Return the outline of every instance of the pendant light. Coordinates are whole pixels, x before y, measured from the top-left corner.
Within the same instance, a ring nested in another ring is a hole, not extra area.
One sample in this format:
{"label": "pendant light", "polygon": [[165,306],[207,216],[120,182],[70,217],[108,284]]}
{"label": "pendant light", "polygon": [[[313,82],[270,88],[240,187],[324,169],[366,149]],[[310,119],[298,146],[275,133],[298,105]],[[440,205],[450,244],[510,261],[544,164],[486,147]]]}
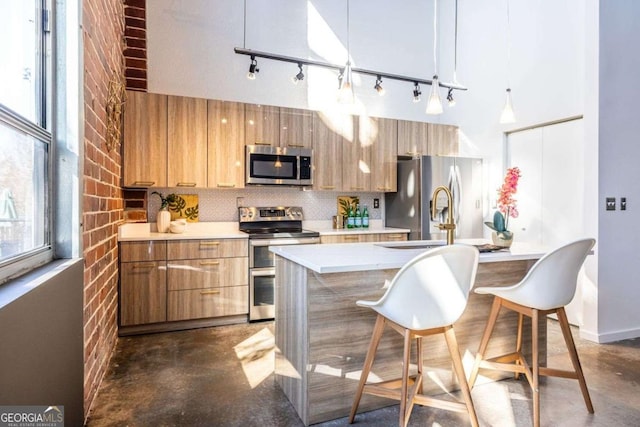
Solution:
{"label": "pendant light", "polygon": [[510,52],[511,48],[510,33],[510,15],[509,0],[506,0],[507,22],[506,46],[507,50],[507,85],[505,103],[500,118],[500,124],[507,124],[516,122],[515,114],[513,108],[509,76],[510,72]]}
{"label": "pendant light", "polygon": [[[453,84],[459,84],[457,80],[457,50],[458,28],[458,0],[455,0],[454,7],[455,7],[454,18],[454,57],[453,80]],[[456,101],[453,96],[453,90],[454,89],[450,88],[446,98],[448,102],[448,107],[453,107],[456,105]]]}
{"label": "pendant light", "polygon": [[347,61],[345,67],[339,75],[339,88],[337,100],[341,104],[354,104],[354,96],[351,65],[350,60],[350,45],[349,22],[349,15],[350,9],[349,4],[349,0],[347,0]]}
{"label": "pendant light", "polygon": [[439,92],[440,87],[439,85],[437,73],[437,0],[434,0],[434,23],[433,27],[434,33],[433,38],[434,46],[433,50],[434,58],[434,69],[436,74],[433,77],[431,87],[431,91],[427,103],[426,114],[433,115],[441,114],[443,111],[442,103]]}

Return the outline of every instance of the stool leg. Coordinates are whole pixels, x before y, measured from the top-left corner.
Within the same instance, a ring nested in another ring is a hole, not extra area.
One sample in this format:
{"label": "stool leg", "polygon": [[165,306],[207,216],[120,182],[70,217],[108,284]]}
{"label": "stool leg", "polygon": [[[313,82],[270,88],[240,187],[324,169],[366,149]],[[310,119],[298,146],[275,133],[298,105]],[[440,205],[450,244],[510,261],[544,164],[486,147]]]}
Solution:
{"label": "stool leg", "polygon": [[532,317],[532,376],[533,381],[531,385],[533,393],[533,415],[534,427],[540,427],[540,407],[539,384],[539,359],[538,338],[539,334],[538,327],[539,312],[537,309],[533,309],[531,319]]}
{"label": "stool leg", "polygon": [[408,398],[408,386],[411,345],[411,330],[405,329],[403,334],[404,340],[404,352],[403,357],[402,378],[401,393],[399,413],[399,426],[406,427],[408,423],[410,412],[413,406],[412,401],[411,403],[407,402]]}
{"label": "stool leg", "polygon": [[479,371],[479,366],[484,357],[487,346],[498,316],[501,306],[501,298],[495,296],[494,298],[492,306],[487,323],[481,341],[470,376],[468,383],[470,388],[473,388]]}
{"label": "stool leg", "polygon": [[359,404],[365,384],[374,361],[376,351],[384,329],[385,321],[384,317],[378,314],[376,320],[369,347],[367,352],[360,379],[350,414],[349,419],[349,423],[352,424],[354,420]]}
{"label": "stool leg", "polygon": [[[417,340],[417,367],[418,375],[421,377],[423,373],[423,342],[422,337],[417,337],[416,342]],[[423,392],[423,381],[421,381],[419,387],[417,391],[420,394],[424,393]]]}
{"label": "stool leg", "polygon": [[568,349],[574,369],[577,375],[581,390],[589,413],[594,413],[594,410],[581,366],[568,321],[564,308],[562,307],[557,310],[558,319],[563,333],[564,339]]}
{"label": "stool leg", "polygon": [[479,425],[468,384],[466,378],[455,334],[453,328],[449,327],[445,332],[445,337],[452,360],[455,373],[465,402],[468,410],[472,426],[478,427]]}
{"label": "stool leg", "polygon": [[[524,316],[522,313],[518,313],[518,327],[517,331],[516,350],[517,353],[521,354],[522,345],[522,341],[523,327]],[[519,379],[520,375],[518,372],[514,372],[514,377],[516,380]],[[515,362],[517,365],[521,364],[520,360],[516,360]]]}

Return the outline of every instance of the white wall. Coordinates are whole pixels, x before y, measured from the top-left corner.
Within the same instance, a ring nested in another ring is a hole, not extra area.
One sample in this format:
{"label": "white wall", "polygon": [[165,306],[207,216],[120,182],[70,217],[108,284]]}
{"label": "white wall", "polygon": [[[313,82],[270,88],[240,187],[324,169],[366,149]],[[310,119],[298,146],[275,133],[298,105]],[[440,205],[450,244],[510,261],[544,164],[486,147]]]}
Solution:
{"label": "white wall", "polygon": [[[484,156],[490,196],[503,179],[503,131],[585,113],[585,152],[586,188],[599,189],[585,192],[585,235],[599,235],[596,255],[588,260],[586,271],[593,283],[585,298],[585,336],[600,342],[615,337],[640,335],[640,312],[632,307],[640,291],[628,283],[637,264],[628,250],[629,232],[635,228],[631,220],[636,192],[632,164],[639,155],[634,140],[637,124],[630,115],[640,87],[632,78],[640,60],[638,52],[628,49],[640,39],[640,29],[632,29],[633,17],[638,15],[640,4],[629,0],[603,3],[602,41],[598,48],[598,0],[511,0],[511,60],[509,76],[518,123],[506,126],[498,124],[506,86],[506,0],[459,0],[458,80],[470,89],[466,92],[456,92],[457,106],[438,117],[424,115],[429,87],[423,87],[423,103],[411,103],[411,84],[384,81],[388,93],[380,98],[373,90],[374,79],[366,76],[355,80],[359,108],[375,116],[458,124],[462,130],[462,154]],[[344,64],[346,56],[346,2],[342,0],[295,2],[283,0],[247,0],[246,35],[242,2],[237,0],[156,0],[147,3],[148,66],[149,91],[154,92],[313,109],[335,109],[336,73],[305,68],[306,80],[294,88],[289,79],[298,70],[294,65],[259,59],[260,74],[254,82],[245,78],[250,58],[232,53],[235,46]],[[430,79],[434,72],[432,53],[432,2],[406,0],[400,4],[379,0],[351,0],[350,51],[354,66]],[[453,79],[453,0],[439,0],[439,74],[442,81]],[[603,216],[601,201],[605,195],[629,197],[629,211]],[[600,72],[606,78],[602,96],[598,85]],[[607,253],[598,269],[598,254]],[[600,71],[596,69],[600,50]]]}

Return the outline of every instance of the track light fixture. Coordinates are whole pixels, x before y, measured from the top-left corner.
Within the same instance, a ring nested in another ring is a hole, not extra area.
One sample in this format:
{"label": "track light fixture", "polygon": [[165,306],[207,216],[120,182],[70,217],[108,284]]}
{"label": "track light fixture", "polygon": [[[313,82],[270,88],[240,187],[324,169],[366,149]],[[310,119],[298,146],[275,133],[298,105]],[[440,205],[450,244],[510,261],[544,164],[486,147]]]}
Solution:
{"label": "track light fixture", "polygon": [[418,83],[416,82],[414,82],[413,98],[413,102],[416,103],[420,102],[421,100],[421,91]]}
{"label": "track light fixture", "polygon": [[376,80],[374,88],[380,96],[383,96],[385,94],[385,90],[382,86],[382,78],[380,75],[376,75]]}
{"label": "track light fixture", "polygon": [[251,61],[248,73],[247,74],[247,78],[250,80],[255,80],[256,76],[256,73],[260,72],[259,71],[257,67],[257,62],[255,58],[255,56],[251,56]]}
{"label": "track light fixture", "polygon": [[451,107],[455,106],[456,104],[456,102],[453,96],[453,89],[449,89],[447,96],[448,105]]}
{"label": "track light fixture", "polygon": [[302,68],[302,64],[300,63],[298,63],[299,73],[298,71],[297,75],[293,76],[291,80],[292,80],[293,84],[297,85],[298,82],[304,79],[304,74]]}
{"label": "track light fixture", "polygon": [[346,66],[339,76],[339,81],[338,102],[342,104],[354,104],[354,96],[352,78],[352,70],[350,62],[347,62]]}

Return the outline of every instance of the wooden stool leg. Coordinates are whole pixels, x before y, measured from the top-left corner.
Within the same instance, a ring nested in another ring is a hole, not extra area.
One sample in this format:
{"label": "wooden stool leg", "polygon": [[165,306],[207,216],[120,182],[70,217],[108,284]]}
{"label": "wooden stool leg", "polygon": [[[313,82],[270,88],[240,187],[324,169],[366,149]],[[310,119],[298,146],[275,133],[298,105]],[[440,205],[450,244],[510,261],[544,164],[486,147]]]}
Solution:
{"label": "wooden stool leg", "polygon": [[532,320],[532,382],[531,386],[533,394],[533,415],[534,427],[540,427],[540,407],[539,384],[539,359],[538,338],[539,334],[538,327],[539,311],[533,308],[531,316]]}
{"label": "wooden stool leg", "polygon": [[367,353],[365,359],[362,372],[350,414],[349,419],[349,424],[353,423],[359,404],[365,384],[374,361],[376,351],[384,330],[385,320],[383,316],[379,315],[378,314]]}
{"label": "wooden stool leg", "polygon": [[[524,316],[522,313],[518,313],[518,327],[517,331],[516,350],[517,353],[521,354],[522,344],[523,324],[524,320]],[[519,379],[520,375],[518,372],[514,372],[514,377],[516,380]],[[515,362],[518,366],[519,365],[521,364],[520,360],[516,360]]]}
{"label": "wooden stool leg", "polygon": [[468,383],[470,388],[473,388],[479,371],[479,366],[484,357],[487,346],[495,325],[501,306],[501,298],[495,296],[493,302],[489,317],[481,341],[470,376]]}
{"label": "wooden stool leg", "polygon": [[[422,378],[423,370],[423,342],[422,337],[417,337],[416,342],[417,340],[417,366],[418,376]],[[422,382],[421,380],[418,388],[417,393],[422,394],[423,392],[423,381]]]}
{"label": "wooden stool leg", "polygon": [[579,359],[566,314],[564,308],[560,308],[556,311],[557,313],[559,322],[569,353],[574,369],[577,375],[583,397],[589,413],[594,413],[594,410],[586,383]]}
{"label": "wooden stool leg", "polygon": [[468,410],[472,426],[478,427],[479,425],[468,384],[466,378],[455,334],[453,328],[449,327],[445,332],[445,337],[452,360],[455,373],[465,402]]}
{"label": "wooden stool leg", "polygon": [[399,426],[406,427],[408,423],[410,412],[414,404],[408,402],[408,391],[409,371],[411,347],[411,330],[405,329],[403,334],[404,338],[404,352],[403,356],[402,379],[399,413]]}

